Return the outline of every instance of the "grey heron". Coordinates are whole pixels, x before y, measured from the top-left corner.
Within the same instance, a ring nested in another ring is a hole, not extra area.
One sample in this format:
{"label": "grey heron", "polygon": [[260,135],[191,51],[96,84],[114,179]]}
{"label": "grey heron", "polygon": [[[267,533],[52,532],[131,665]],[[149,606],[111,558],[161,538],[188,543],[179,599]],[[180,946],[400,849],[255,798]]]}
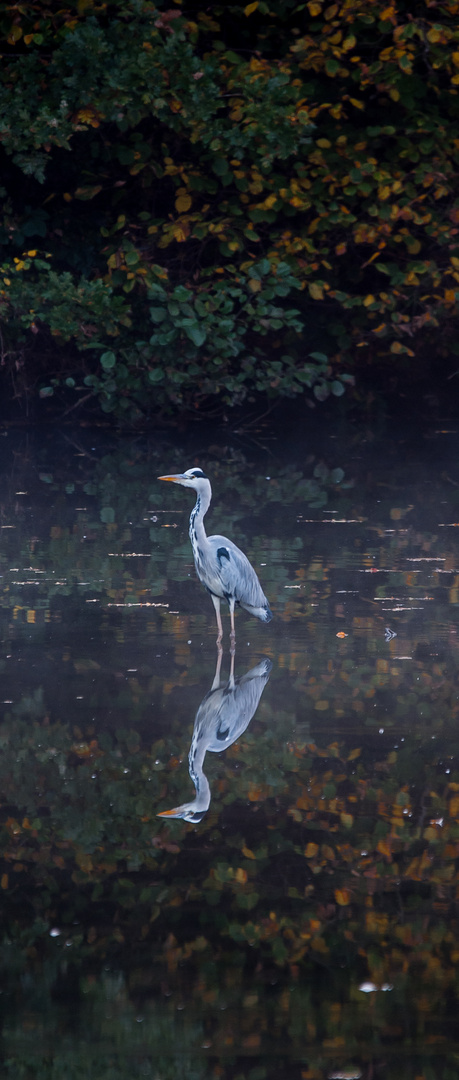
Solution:
{"label": "grey heron", "polygon": [[272,667],[272,662],[266,657],[243,676],[234,679],[234,654],[231,659],[230,679],[227,683],[220,687],[220,670],[223,652],[219,650],[215,676],[210,690],[205,696],[196,714],[189,754],[189,773],[194,785],[196,794],[194,799],[173,809],[161,812],[157,816],[171,818],[180,818],[193,823],[199,823],[209,808],[211,797],[210,786],[203,769],[204,759],[207,751],[220,752],[232,745],[246,730],[257,708]]}
{"label": "grey heron", "polygon": [[255,571],[246,556],[232,541],[221,535],[207,536],[204,525],[204,517],[210,505],[212,494],[210,480],[200,468],[191,468],[183,473],[160,476],[159,480],[170,481],[191,488],[196,492],[196,503],[190,514],[189,533],[198,577],[210,593],[215,609],[218,630],[217,645],[221,643],[223,632],[220,610],[221,599],[227,600],[229,606],[231,622],[231,645],[235,643],[234,613],[236,605],[240,606],[263,622],[269,622],[272,618],[272,613]]}

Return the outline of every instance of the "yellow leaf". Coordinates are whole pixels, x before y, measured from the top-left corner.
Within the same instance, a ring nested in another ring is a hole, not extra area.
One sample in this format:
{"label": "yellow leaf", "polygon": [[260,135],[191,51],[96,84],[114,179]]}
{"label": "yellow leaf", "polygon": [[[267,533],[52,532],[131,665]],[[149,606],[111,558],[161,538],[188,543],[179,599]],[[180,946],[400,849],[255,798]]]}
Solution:
{"label": "yellow leaf", "polygon": [[246,858],[249,858],[253,860],[257,859],[253,851],[244,846],[242,849],[242,852]]}
{"label": "yellow leaf", "polygon": [[255,293],[261,290],[261,281],[257,279],[251,278],[249,281],[249,289],[254,293]]}
{"label": "yellow leaf", "polygon": [[317,856],[319,849],[318,843],[309,842],[305,849],[304,854],[306,858],[313,858]]}
{"label": "yellow leaf", "polygon": [[448,812],[450,817],[457,818],[459,817],[459,795],[454,795],[451,799],[449,803]]}
{"label": "yellow leaf", "polygon": [[246,884],[248,875],[246,871],[242,868],[237,868],[235,875],[235,880],[242,884]]}
{"label": "yellow leaf", "polygon": [[391,100],[396,101],[400,100],[400,95],[399,91],[395,88],[391,88],[389,91],[389,96]]}
{"label": "yellow leaf", "polygon": [[354,48],[356,43],[356,39],[354,35],[350,35],[343,41],[342,45],[343,51],[348,51]]}
{"label": "yellow leaf", "polygon": [[34,35],[35,34],[26,34],[23,39],[25,44],[28,45],[33,41]]}
{"label": "yellow leaf", "polygon": [[391,344],[390,349],[391,353],[401,354],[404,350],[402,345],[399,341],[395,341]]}
{"label": "yellow leaf", "polygon": [[188,236],[190,231],[189,227],[185,226],[181,224],[182,225],[176,225],[173,230],[174,239],[179,243],[184,242]]}
{"label": "yellow leaf", "polygon": [[245,7],[244,12],[245,16],[249,16],[257,9],[259,4],[259,0],[255,0],[257,1],[249,4]]}
{"label": "yellow leaf", "polygon": [[452,58],[453,62],[456,67],[459,67],[459,52],[457,51],[456,51],[452,53]]}
{"label": "yellow leaf", "polygon": [[175,208],[179,213],[183,213],[189,210],[192,204],[192,200],[189,194],[182,194],[177,197],[175,201]]}
{"label": "yellow leaf", "polygon": [[456,294],[455,290],[446,289],[444,292],[444,297],[445,303],[450,304],[454,304],[456,300]]}
{"label": "yellow leaf", "polygon": [[322,5],[315,0],[311,0],[307,4],[308,9],[311,17],[317,17],[321,12]]}
{"label": "yellow leaf", "polygon": [[1,887],[5,891],[8,887],[8,874],[4,873],[1,877],[1,883],[0,881]]}
{"label": "yellow leaf", "polygon": [[351,895],[348,889],[335,889],[334,896],[337,904],[341,906],[345,906],[349,904],[351,899]]}
{"label": "yellow leaf", "polygon": [[378,197],[381,201],[385,201],[390,195],[390,187],[387,185],[383,185],[385,186],[381,186],[378,190]]}
{"label": "yellow leaf", "polygon": [[326,711],[329,707],[329,702],[326,700],[320,700],[316,702],[314,707],[318,711]]}
{"label": "yellow leaf", "polygon": [[319,138],[321,139],[316,140],[316,145],[320,148],[330,148],[332,144],[331,143],[328,139],[324,138]]}
{"label": "yellow leaf", "polygon": [[346,828],[351,828],[354,819],[352,814],[343,812],[340,815],[340,820],[342,825]]}
{"label": "yellow leaf", "polygon": [[15,267],[16,271],[19,271],[23,269],[25,265],[24,261],[18,260],[15,259]]}
{"label": "yellow leaf", "polygon": [[363,306],[367,307],[374,303],[375,299],[374,295],[370,294],[368,294],[363,301]]}
{"label": "yellow leaf", "polygon": [[352,98],[349,98],[350,101],[354,106],[355,107],[360,110],[364,110],[365,107],[363,103],[359,100],[351,97]]}
{"label": "yellow leaf", "polygon": [[360,748],[356,748],[349,753],[347,760],[350,761],[354,760],[358,757],[359,757],[361,753],[361,749]]}
{"label": "yellow leaf", "polygon": [[386,324],[384,323],[380,324],[372,331],[375,333],[381,333],[386,328]]}
{"label": "yellow leaf", "polygon": [[379,839],[377,846],[377,851],[384,855],[391,861],[392,856],[390,844],[390,840],[386,839]]}
{"label": "yellow leaf", "polygon": [[311,282],[308,286],[309,293],[313,299],[319,300],[323,300],[323,290],[322,285],[317,282]]}
{"label": "yellow leaf", "polygon": [[21,27],[16,25],[12,26],[8,35],[7,40],[9,44],[14,45],[21,37],[23,32]]}

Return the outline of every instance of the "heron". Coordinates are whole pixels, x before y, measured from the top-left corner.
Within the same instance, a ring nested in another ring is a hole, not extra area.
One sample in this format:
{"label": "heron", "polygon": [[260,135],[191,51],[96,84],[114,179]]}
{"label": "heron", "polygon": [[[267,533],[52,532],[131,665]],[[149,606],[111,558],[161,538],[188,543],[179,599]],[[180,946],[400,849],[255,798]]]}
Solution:
{"label": "heron", "polygon": [[230,677],[227,683],[220,687],[220,671],[223,652],[219,651],[216,670],[212,686],[204,698],[196,714],[189,754],[189,773],[195,788],[195,799],[173,809],[160,812],[157,816],[171,818],[180,818],[195,824],[200,822],[209,808],[211,797],[210,785],[203,769],[204,759],[207,751],[220,752],[232,745],[246,730],[258,706],[261,695],[267,683],[272,666],[271,660],[265,658],[245,674],[237,678],[234,677],[234,654],[231,659]]}
{"label": "heron", "polygon": [[204,517],[210,505],[212,494],[211,483],[201,468],[192,468],[182,473],[159,476],[160,480],[173,482],[193,489],[196,494],[196,502],[191,512],[189,526],[189,533],[197,575],[210,594],[214,605],[218,629],[217,646],[221,645],[223,630],[220,609],[221,600],[225,599],[229,606],[231,622],[230,640],[233,647],[235,643],[235,630],[234,615],[236,606],[240,606],[263,622],[269,622],[272,618],[272,613],[255,571],[246,556],[232,541],[221,535],[207,536],[204,525]]}

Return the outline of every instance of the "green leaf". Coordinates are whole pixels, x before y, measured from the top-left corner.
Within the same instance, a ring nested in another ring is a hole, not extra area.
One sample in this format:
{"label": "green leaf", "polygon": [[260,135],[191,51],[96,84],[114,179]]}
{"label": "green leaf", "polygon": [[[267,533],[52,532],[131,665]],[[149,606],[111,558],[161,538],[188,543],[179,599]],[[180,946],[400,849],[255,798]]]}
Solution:
{"label": "green leaf", "polygon": [[309,353],[309,355],[312,359],[316,360],[322,363],[328,363],[328,359],[327,355],[321,352],[313,352]]}
{"label": "green leaf", "polygon": [[160,323],[165,320],[168,314],[166,308],[150,307],[150,314],[152,321],[156,323]]}
{"label": "green leaf", "polygon": [[337,467],[330,472],[330,478],[332,482],[336,484],[340,483],[344,478],[345,474],[343,468]]}
{"label": "green leaf", "polygon": [[116,355],[111,351],[107,351],[101,355],[100,360],[101,365],[104,369],[106,371],[112,370],[116,364]]}
{"label": "green leaf", "polygon": [[191,299],[193,295],[191,291],[185,287],[180,285],[175,288],[172,294],[173,299],[181,303],[185,303]]}
{"label": "green leaf", "polygon": [[197,323],[190,325],[185,325],[184,328],[185,332],[194,345],[200,347],[206,340],[207,336],[205,330]]}
{"label": "green leaf", "polygon": [[341,381],[333,380],[331,384],[331,391],[334,396],[341,396],[345,393],[345,389]]}

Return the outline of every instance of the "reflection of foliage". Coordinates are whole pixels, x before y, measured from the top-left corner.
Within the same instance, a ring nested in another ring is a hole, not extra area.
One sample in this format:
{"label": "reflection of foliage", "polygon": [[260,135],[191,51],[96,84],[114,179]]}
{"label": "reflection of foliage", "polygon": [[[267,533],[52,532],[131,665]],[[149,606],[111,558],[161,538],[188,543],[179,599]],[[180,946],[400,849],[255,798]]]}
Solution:
{"label": "reflection of foliage", "polygon": [[[280,965],[345,963],[360,949],[363,971],[378,985],[399,978],[416,979],[415,1000],[429,990],[433,1002],[455,983],[457,840],[459,833],[459,773],[444,775],[441,752],[432,760],[431,743],[406,739],[403,751],[385,753],[380,760],[366,760],[358,747],[348,752],[336,742],[325,749],[289,743],[280,751],[277,739],[248,733],[226,754],[218,794],[223,822],[231,831],[219,830],[217,810],[197,830],[181,823],[157,828],[155,813],[159,799],[177,797],[177,751],[162,740],[145,752],[134,730],[90,740],[72,737],[66,728],[17,721],[2,727],[0,789],[2,794],[1,875],[4,915],[15,938],[32,912],[35,918],[64,924],[82,950],[85,921],[91,920],[91,951],[104,951],[110,943],[137,940],[138,933],[171,968],[217,948],[255,951],[265,961]],[[288,812],[288,826],[279,824],[279,808]],[[71,922],[78,916],[83,930],[71,931]],[[218,845],[206,843],[218,829]],[[437,926],[431,933],[432,902]],[[199,918],[199,935],[191,915]]]}
{"label": "reflection of foliage", "polygon": [[[456,490],[434,461],[431,472],[399,473],[410,492],[410,502],[379,482],[394,481],[385,443],[379,471],[361,467],[368,483],[345,489],[340,470],[328,472],[316,458],[283,469],[275,458],[268,468],[226,447],[196,457],[168,445],[148,453],[131,441],[99,460],[79,455],[69,469],[55,449],[31,454],[41,480],[19,454],[10,475],[1,477],[3,605],[5,654],[1,661],[4,719],[0,732],[0,896],[3,967],[12,956],[18,971],[45,958],[44,979],[53,969],[59,988],[74,979],[93,1008],[95,1030],[110,994],[125,1025],[101,1027],[122,1058],[125,1045],[161,1061],[160,1038],[172,1042],[173,1025],[158,1027],[158,981],[178,988],[185,1002],[187,1074],[208,1077],[202,1063],[203,1026],[212,1032],[214,1054],[222,1052],[224,1080],[239,1074],[223,1055],[231,1053],[248,1076],[256,1053],[276,1080],[287,1044],[302,1072],[320,1080],[341,1069],[343,1052],[371,1066],[418,1035],[429,1048],[456,1023],[457,999],[459,784],[457,727],[457,557],[454,529],[438,531],[438,504],[443,498],[457,521]],[[268,564],[262,570],[277,608],[271,636],[251,636],[250,664],[265,647],[274,661],[272,676],[250,730],[220,759],[207,760],[213,795],[211,810],[200,828],[158,824],[157,809],[182,802],[189,790],[186,763],[193,714],[207,687],[214,657],[209,618],[194,609],[196,585],[190,580],[190,601],[181,585],[192,571],[183,492],[162,489],[152,477],[199,462],[214,478],[213,525],[236,537]],[[2,1026],[14,1067],[29,1053],[27,1080],[34,1078],[39,1047],[19,1038],[9,1017]],[[108,962],[129,969],[129,986],[94,982],[94,971]],[[116,611],[109,603],[165,603],[179,599],[180,618],[164,607]],[[78,1053],[67,1032],[60,1073],[73,1076],[67,1056]],[[411,610],[381,614],[396,598],[414,597]],[[405,1068],[401,1057],[396,1076],[430,1075],[424,1064]],[[325,522],[324,491],[342,524]],[[351,585],[360,592],[346,607],[338,593]],[[394,620],[398,638],[384,642],[385,619]],[[367,997],[356,987],[365,979],[376,988]],[[427,594],[427,613],[419,613],[417,597]],[[298,1078],[286,1058],[285,1075]],[[134,1026],[139,1013],[152,1023]]]}

